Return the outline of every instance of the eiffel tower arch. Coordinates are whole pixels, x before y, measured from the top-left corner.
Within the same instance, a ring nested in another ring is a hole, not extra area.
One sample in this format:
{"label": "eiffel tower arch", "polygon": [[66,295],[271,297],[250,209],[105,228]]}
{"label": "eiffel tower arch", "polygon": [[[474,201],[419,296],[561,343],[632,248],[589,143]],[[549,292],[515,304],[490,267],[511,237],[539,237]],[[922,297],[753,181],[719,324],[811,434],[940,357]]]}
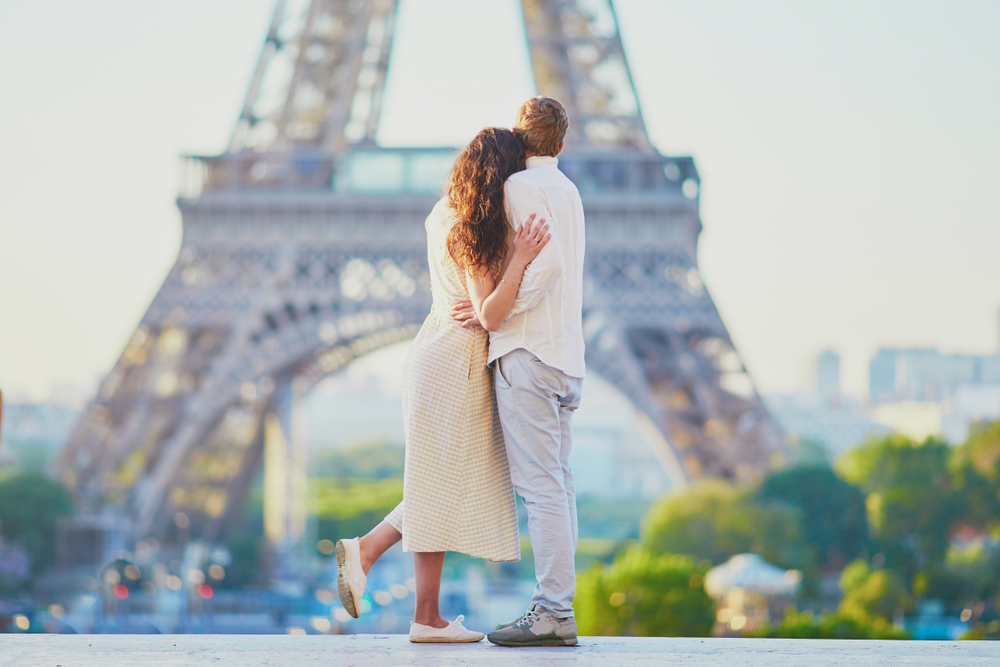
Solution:
{"label": "eiffel tower arch", "polygon": [[[295,433],[291,406],[317,382],[363,354],[415,335],[430,306],[423,221],[437,198],[456,149],[385,148],[375,143],[397,8],[397,0],[278,0],[228,151],[218,156],[187,156],[179,205],[183,221],[183,244],[177,262],[61,453],[57,470],[85,509],[96,512],[113,508],[129,513],[134,537],[172,540],[181,528],[205,542],[217,541],[242,507],[254,474],[265,461],[265,531],[276,544],[291,545],[303,533],[303,453]],[[704,476],[750,481],[782,462],[784,439],[768,415],[698,274],[699,177],[692,158],[661,156],[648,139],[610,0],[521,0],[536,89],[565,103],[572,123],[559,167],[579,186],[588,223],[584,315],[588,367],[617,386],[637,406],[642,426],[676,486]]]}

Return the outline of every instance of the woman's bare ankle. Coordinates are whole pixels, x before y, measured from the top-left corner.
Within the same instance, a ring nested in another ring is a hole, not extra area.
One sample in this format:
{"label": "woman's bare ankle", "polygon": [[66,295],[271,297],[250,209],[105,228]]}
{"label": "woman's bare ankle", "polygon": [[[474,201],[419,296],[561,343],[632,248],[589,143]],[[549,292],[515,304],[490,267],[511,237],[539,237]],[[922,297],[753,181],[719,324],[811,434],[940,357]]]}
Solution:
{"label": "woman's bare ankle", "polygon": [[442,617],[439,613],[431,614],[418,614],[415,614],[414,621],[419,624],[434,628],[441,629],[448,626],[449,622]]}
{"label": "woman's bare ankle", "polygon": [[367,536],[359,537],[359,550],[362,569],[366,576],[374,563],[374,559],[370,558],[370,549],[366,549],[367,543]]}

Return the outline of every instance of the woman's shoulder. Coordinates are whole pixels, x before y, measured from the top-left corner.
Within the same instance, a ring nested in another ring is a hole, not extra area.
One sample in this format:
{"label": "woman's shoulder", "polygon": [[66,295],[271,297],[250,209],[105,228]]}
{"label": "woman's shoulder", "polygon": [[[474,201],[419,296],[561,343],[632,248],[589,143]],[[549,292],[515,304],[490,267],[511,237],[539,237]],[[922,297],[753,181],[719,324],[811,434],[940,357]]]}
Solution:
{"label": "woman's shoulder", "polygon": [[426,220],[426,226],[443,226],[449,228],[454,224],[455,213],[448,201],[447,197],[442,197],[435,205]]}

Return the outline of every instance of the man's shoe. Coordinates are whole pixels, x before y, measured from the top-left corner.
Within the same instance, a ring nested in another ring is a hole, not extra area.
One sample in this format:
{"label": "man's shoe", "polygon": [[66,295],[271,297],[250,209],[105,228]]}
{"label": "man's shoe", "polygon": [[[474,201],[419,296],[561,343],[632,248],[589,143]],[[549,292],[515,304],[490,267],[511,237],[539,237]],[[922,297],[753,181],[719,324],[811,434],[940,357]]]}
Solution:
{"label": "man's shoe", "polygon": [[573,617],[563,619],[557,618],[549,611],[535,604],[526,612],[524,616],[512,625],[491,632],[486,638],[493,644],[512,647],[523,646],[572,646],[577,644],[577,627]]}
{"label": "man's shoe", "polygon": [[367,578],[361,565],[360,548],[360,542],[358,538],[339,540],[336,544],[336,555],[338,570],[338,591],[341,602],[346,611],[354,618],[358,618],[362,599],[366,586]]}
{"label": "man's shoe", "polygon": [[528,610],[519,617],[510,621],[500,624],[496,626],[495,630],[500,630],[504,628],[512,626],[516,624],[522,620],[527,614],[535,608],[535,603],[532,603]]}
{"label": "man's shoe", "polygon": [[465,628],[461,622],[465,617],[462,614],[444,628],[436,628],[411,621],[409,640],[415,643],[464,643],[481,641],[484,637],[483,633],[471,631]]}

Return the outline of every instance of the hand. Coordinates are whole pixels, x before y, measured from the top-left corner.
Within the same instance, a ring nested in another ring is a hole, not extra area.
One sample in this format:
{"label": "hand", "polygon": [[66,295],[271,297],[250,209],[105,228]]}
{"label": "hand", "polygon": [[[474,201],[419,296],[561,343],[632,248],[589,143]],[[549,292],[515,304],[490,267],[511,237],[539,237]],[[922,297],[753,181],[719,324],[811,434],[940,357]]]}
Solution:
{"label": "hand", "polygon": [[473,305],[471,301],[463,301],[455,304],[450,315],[451,319],[460,322],[462,328],[473,328],[477,326],[482,326],[477,316]]}
{"label": "hand", "polygon": [[549,227],[544,218],[535,220],[537,215],[533,213],[517,231],[513,241],[511,264],[525,268],[540,252],[551,239],[553,234],[548,233]]}

